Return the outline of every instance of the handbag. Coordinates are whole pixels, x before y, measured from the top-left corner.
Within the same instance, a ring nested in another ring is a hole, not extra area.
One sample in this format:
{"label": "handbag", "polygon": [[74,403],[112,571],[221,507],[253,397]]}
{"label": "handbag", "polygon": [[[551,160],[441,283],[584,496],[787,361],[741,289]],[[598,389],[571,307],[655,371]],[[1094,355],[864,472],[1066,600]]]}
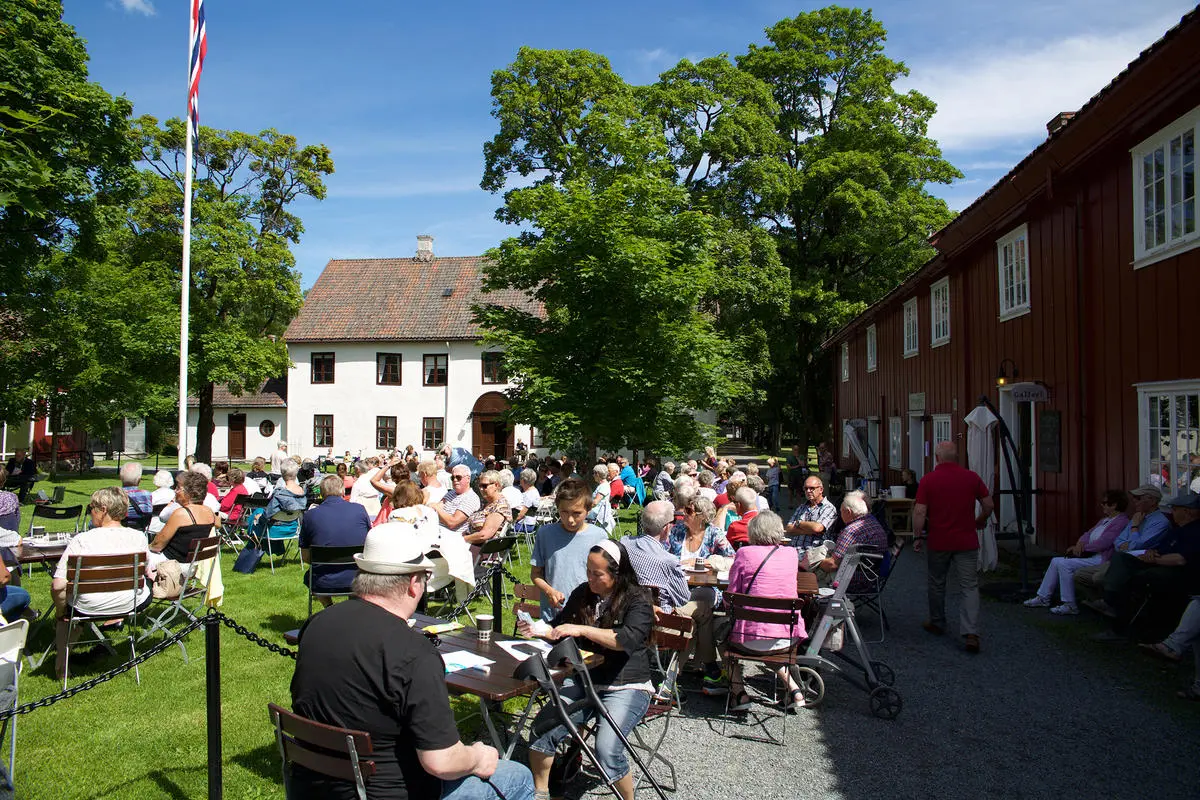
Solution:
{"label": "handbag", "polygon": [[264,556],[264,551],[255,545],[247,545],[239,554],[233,565],[233,570],[240,573],[247,574],[252,574]]}

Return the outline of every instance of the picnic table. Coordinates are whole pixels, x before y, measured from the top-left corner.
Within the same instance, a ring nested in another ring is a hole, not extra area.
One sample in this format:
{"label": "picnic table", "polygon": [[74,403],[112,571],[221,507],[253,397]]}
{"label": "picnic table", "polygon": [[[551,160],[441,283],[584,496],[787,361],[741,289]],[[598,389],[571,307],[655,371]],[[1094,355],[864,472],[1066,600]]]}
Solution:
{"label": "picnic table", "polygon": [[[502,758],[509,758],[520,738],[520,734],[535,709],[535,701],[539,686],[535,681],[516,678],[512,675],[521,661],[500,646],[500,642],[521,642],[526,640],[505,635],[498,630],[494,631],[489,642],[480,642],[476,628],[464,627],[454,631],[438,634],[440,654],[462,651],[495,661],[486,671],[479,669],[458,670],[445,675],[448,692],[458,695],[471,695],[478,698],[481,716],[493,745],[500,751]],[[505,701],[528,695],[529,699],[507,737],[497,725],[496,718]],[[428,626],[446,624],[446,621],[420,613],[414,613],[415,627],[420,630]],[[598,666],[604,658],[594,653],[586,653],[585,663],[590,667]],[[284,640],[293,646],[298,643],[299,633],[298,629],[285,632]],[[569,670],[564,668],[553,671],[555,678],[560,681],[567,676]]]}

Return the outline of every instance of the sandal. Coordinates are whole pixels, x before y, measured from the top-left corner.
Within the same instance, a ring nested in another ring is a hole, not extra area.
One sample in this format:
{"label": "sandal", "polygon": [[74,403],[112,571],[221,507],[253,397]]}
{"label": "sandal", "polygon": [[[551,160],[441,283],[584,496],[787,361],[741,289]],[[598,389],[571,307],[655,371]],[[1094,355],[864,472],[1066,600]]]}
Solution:
{"label": "sandal", "polygon": [[1177,692],[1176,696],[1181,699],[1195,702],[1196,701],[1200,701],[1200,692],[1194,686],[1190,686]]}
{"label": "sandal", "polygon": [[784,710],[791,713],[798,714],[806,705],[804,694],[801,690],[791,691],[789,700],[786,704]]}
{"label": "sandal", "polygon": [[745,691],[743,690],[737,693],[729,708],[730,712],[742,712],[747,710],[752,706],[753,702],[752,697]]}
{"label": "sandal", "polygon": [[1177,662],[1181,661],[1182,656],[1169,648],[1162,642],[1157,642],[1153,643],[1140,643],[1138,646],[1147,652],[1172,662]]}

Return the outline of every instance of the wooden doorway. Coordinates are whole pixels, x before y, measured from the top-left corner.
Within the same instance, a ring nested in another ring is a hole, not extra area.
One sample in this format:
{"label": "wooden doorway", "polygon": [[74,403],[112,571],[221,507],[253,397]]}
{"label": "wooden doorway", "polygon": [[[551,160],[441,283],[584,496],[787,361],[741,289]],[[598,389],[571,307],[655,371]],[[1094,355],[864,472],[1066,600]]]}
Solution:
{"label": "wooden doorway", "polygon": [[228,429],[227,454],[230,461],[244,461],[246,457],[246,416],[242,414],[228,414]]}
{"label": "wooden doorway", "polygon": [[514,450],[514,431],[503,415],[509,410],[508,398],[498,392],[490,392],[482,395],[477,399],[472,411],[472,445],[474,453],[485,458],[507,459]]}

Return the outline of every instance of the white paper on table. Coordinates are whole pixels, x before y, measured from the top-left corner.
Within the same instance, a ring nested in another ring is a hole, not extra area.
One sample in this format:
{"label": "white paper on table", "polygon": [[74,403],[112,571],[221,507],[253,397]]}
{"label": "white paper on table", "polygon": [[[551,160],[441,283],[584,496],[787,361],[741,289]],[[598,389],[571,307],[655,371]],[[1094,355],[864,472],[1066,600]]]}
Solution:
{"label": "white paper on table", "polygon": [[1135,549],[1126,551],[1129,555],[1136,556],[1140,556],[1148,552],[1144,549]]}
{"label": "white paper on table", "polygon": [[460,650],[442,654],[446,672],[454,672],[471,669],[481,669],[485,670],[495,661],[464,650]]}
{"label": "white paper on table", "polygon": [[[544,654],[549,652],[552,648],[551,644],[538,640],[519,640],[517,641],[502,641],[498,642],[499,646],[512,656],[515,660],[523,661],[531,657],[532,654],[524,650],[524,648],[532,647]],[[519,647],[523,649],[516,649]]]}

